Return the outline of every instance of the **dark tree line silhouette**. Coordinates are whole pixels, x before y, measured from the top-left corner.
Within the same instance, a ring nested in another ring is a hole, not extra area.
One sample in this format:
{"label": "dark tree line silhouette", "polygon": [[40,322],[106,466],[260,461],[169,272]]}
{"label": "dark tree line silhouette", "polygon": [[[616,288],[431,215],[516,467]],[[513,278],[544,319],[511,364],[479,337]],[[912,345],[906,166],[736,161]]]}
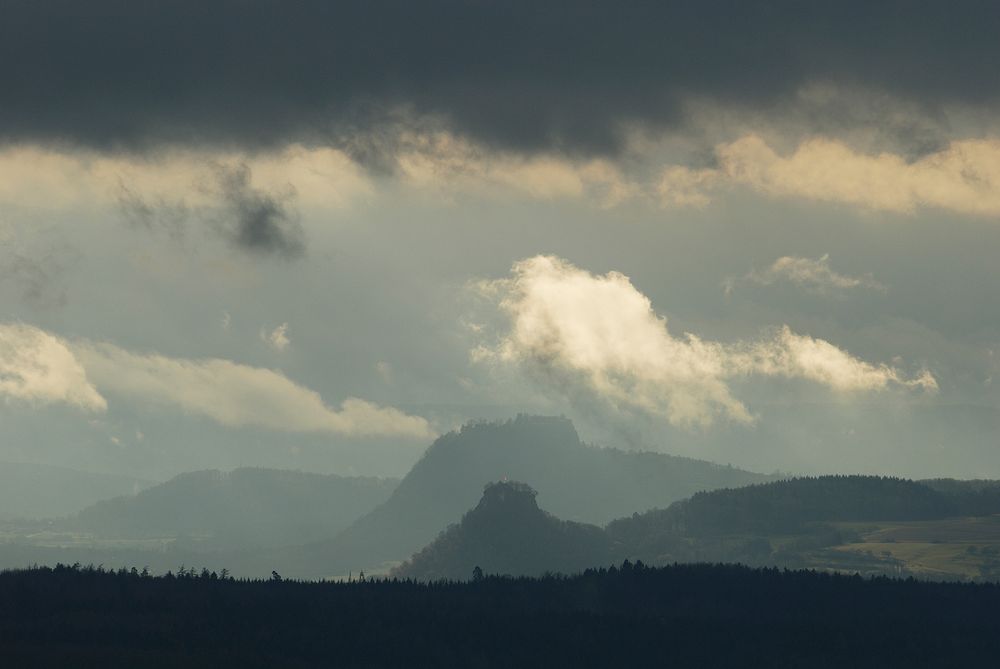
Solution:
{"label": "dark tree line silhouette", "polygon": [[470,582],[441,581],[427,584],[372,578],[351,583],[302,582],[289,579],[235,580],[222,574],[184,568],[175,574],[152,576],[139,571],[61,566],[0,573],[0,640],[5,666],[20,667],[435,667],[595,667],[624,666],[705,667],[798,667],[823,668],[993,666],[1000,650],[1000,586],[949,584],[731,566],[689,565],[656,568],[625,562],[619,567],[589,570],[575,577],[512,578],[482,575]]}

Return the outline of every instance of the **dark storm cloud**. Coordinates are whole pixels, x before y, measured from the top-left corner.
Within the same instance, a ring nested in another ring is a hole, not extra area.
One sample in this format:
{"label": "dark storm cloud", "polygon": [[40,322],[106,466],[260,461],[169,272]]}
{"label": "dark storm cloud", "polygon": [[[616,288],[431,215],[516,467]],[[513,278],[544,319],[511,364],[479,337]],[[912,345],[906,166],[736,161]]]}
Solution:
{"label": "dark storm cloud", "polygon": [[181,202],[171,202],[161,198],[155,202],[151,202],[125,183],[121,182],[119,186],[118,199],[118,209],[125,221],[133,227],[164,232],[176,240],[180,240],[184,235],[187,222],[191,215],[190,209]]}
{"label": "dark storm cloud", "polygon": [[199,189],[215,201],[211,206],[191,207],[181,200],[149,199],[125,183],[121,183],[118,195],[118,210],[125,222],[134,228],[166,233],[176,241],[182,241],[191,222],[195,222],[220,235],[238,249],[261,255],[272,255],[292,259],[300,257],[305,253],[305,239],[298,213],[294,206],[295,192],[289,187],[285,192],[268,192],[252,185],[250,167],[244,163],[232,165],[216,165],[211,168],[215,181]]}
{"label": "dark storm cloud", "polygon": [[687,95],[704,95],[723,104],[768,108],[810,81],[828,81],[873,88],[922,104],[994,102],[1000,91],[996,66],[1000,59],[1000,4],[984,1],[935,2],[867,0],[815,3],[792,1],[701,0],[688,2],[465,0],[348,0],[336,3],[325,0],[5,0],[0,11],[0,136],[9,141],[48,141],[137,150],[164,142],[261,147],[289,141],[340,143],[348,131],[367,130],[388,111],[404,108],[417,115],[437,115],[456,129],[492,145],[515,149],[559,148],[583,152],[613,151],[618,147],[620,122],[636,121],[665,126],[679,121],[678,102]]}
{"label": "dark storm cloud", "polygon": [[66,288],[61,279],[64,268],[58,263],[52,254],[38,258],[15,254],[0,263],[0,285],[12,283],[23,303],[39,308],[61,307],[67,302]]}
{"label": "dark storm cloud", "polygon": [[6,241],[0,241],[0,290],[18,301],[23,305],[42,310],[64,307],[68,298],[67,294],[66,273],[80,258],[75,248],[65,242],[56,242],[29,247],[23,246]]}
{"label": "dark storm cloud", "polygon": [[301,256],[305,250],[303,232],[296,212],[288,205],[294,196],[293,192],[278,194],[268,193],[252,186],[250,180],[251,172],[247,165],[241,164],[236,166],[220,166],[217,171],[220,190],[224,207],[227,213],[222,222],[224,234],[239,248],[260,254],[274,254],[290,258]]}

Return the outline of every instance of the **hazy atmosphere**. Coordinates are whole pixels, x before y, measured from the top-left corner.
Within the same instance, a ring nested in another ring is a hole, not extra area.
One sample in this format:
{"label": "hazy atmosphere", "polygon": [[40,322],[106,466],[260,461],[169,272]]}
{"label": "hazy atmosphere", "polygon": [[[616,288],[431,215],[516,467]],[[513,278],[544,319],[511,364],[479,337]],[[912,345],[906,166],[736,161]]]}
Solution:
{"label": "hazy atmosphere", "polygon": [[185,470],[253,465],[377,476],[404,475],[433,437],[472,419],[509,417],[520,411],[569,416],[589,443],[688,455],[760,471],[890,473],[909,476],[1000,477],[998,394],[1000,182],[996,73],[998,14],[960,11],[977,4],[844,3],[808,8],[800,3],[584,4],[439,2],[435,3],[98,2],[6,2],[0,27],[0,317],[1,459],[163,480]]}
{"label": "hazy atmosphere", "polygon": [[14,667],[601,667],[636,666],[842,669],[993,666],[1000,651],[1000,48],[1000,4],[980,1],[617,0],[0,0],[0,649]]}

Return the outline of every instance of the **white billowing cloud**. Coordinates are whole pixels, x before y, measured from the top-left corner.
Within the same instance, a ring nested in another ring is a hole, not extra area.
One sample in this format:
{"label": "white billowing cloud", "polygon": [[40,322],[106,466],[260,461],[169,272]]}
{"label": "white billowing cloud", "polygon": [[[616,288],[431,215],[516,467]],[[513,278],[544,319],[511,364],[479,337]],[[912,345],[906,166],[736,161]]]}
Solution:
{"label": "white billowing cloud", "polygon": [[755,270],[746,275],[745,280],[761,285],[767,286],[780,282],[789,282],[810,291],[823,293],[833,291],[839,291],[863,287],[878,290],[885,290],[884,286],[868,276],[849,276],[836,272],[830,265],[828,253],[816,259],[796,256],[784,256],[779,258],[764,270]]}
{"label": "white billowing cloud", "polygon": [[493,350],[480,350],[477,355],[494,355],[502,361],[522,363],[553,376],[555,384],[580,383],[617,406],[635,406],[652,413],[665,415],[674,424],[708,424],[720,413],[741,421],[752,420],[744,405],[731,395],[718,346],[692,338],[683,341],[670,336],[664,320],[656,316],[647,297],[634,288],[627,277],[615,272],[598,277],[553,256],[538,256],[515,263],[511,278],[485,284],[484,288],[498,295],[500,308],[510,317],[510,330]]}
{"label": "white billowing cloud", "polygon": [[41,405],[66,404],[88,411],[104,411],[107,407],[106,401],[89,380],[84,368],[77,359],[65,341],[40,329],[25,324],[0,324],[0,395],[10,399]]}
{"label": "white billowing cloud", "polygon": [[941,150],[911,162],[901,155],[885,152],[873,155],[859,152],[842,142],[824,138],[815,138],[802,142],[791,154],[781,155],[757,134],[748,134],[735,141],[718,145],[715,150],[718,167],[711,169],[693,169],[681,166],[671,166],[662,171],[659,191],[661,202],[666,206],[703,206],[709,202],[711,193],[724,185],[744,185],[773,197],[794,197],[859,206],[867,209],[907,214],[924,207],[937,208],[970,215],[995,216],[1000,213],[1000,140],[984,139],[954,141]]}
{"label": "white billowing cloud", "polygon": [[621,273],[594,275],[554,256],[538,256],[515,263],[510,278],[479,283],[479,291],[495,299],[511,325],[495,345],[474,350],[474,359],[520,364],[563,388],[583,388],[620,409],[638,409],[664,417],[672,424],[688,427],[707,426],[720,417],[747,423],[754,419],[744,404],[733,395],[729,381],[747,375],[773,376],[811,380],[839,392],[876,391],[898,386],[934,391],[938,385],[927,371],[911,380],[895,369],[862,361],[825,341],[795,334],[786,327],[765,341],[731,344],[707,342],[691,334],[676,338],[668,331],[666,319],[655,314],[650,301]]}
{"label": "white billowing cloud", "polygon": [[268,332],[262,328],[260,332],[261,339],[270,347],[278,352],[283,352],[288,348],[291,342],[288,336],[288,331],[289,327],[287,322],[276,327],[272,331]]}
{"label": "white billowing cloud", "polygon": [[428,438],[434,434],[423,417],[408,415],[394,408],[384,407],[356,398],[347,398],[338,409],[328,407],[318,393],[295,383],[278,371],[244,365],[222,359],[193,359],[171,358],[155,354],[136,354],[109,344],[81,343],[75,347],[76,355],[97,387],[134,400],[178,408],[189,413],[205,416],[225,426],[234,427],[250,426],[290,432],[328,432],[353,436],[388,436]]}

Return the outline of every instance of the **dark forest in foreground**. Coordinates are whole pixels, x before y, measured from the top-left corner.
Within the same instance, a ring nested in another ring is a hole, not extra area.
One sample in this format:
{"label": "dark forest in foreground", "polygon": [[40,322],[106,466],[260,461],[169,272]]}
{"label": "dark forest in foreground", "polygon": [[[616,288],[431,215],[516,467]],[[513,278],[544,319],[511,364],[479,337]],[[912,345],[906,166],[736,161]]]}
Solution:
{"label": "dark forest in foreground", "polygon": [[730,566],[690,565],[655,569],[625,564],[618,568],[592,570],[570,578],[517,579],[485,576],[471,581],[422,584],[406,581],[331,582],[237,581],[208,573],[154,577],[133,573],[62,567],[0,573],[0,642],[7,666],[142,667],[282,666],[407,667],[436,666],[527,667],[633,666],[708,667],[873,667],[992,666],[1000,649],[1000,587],[993,585],[948,584]]}

